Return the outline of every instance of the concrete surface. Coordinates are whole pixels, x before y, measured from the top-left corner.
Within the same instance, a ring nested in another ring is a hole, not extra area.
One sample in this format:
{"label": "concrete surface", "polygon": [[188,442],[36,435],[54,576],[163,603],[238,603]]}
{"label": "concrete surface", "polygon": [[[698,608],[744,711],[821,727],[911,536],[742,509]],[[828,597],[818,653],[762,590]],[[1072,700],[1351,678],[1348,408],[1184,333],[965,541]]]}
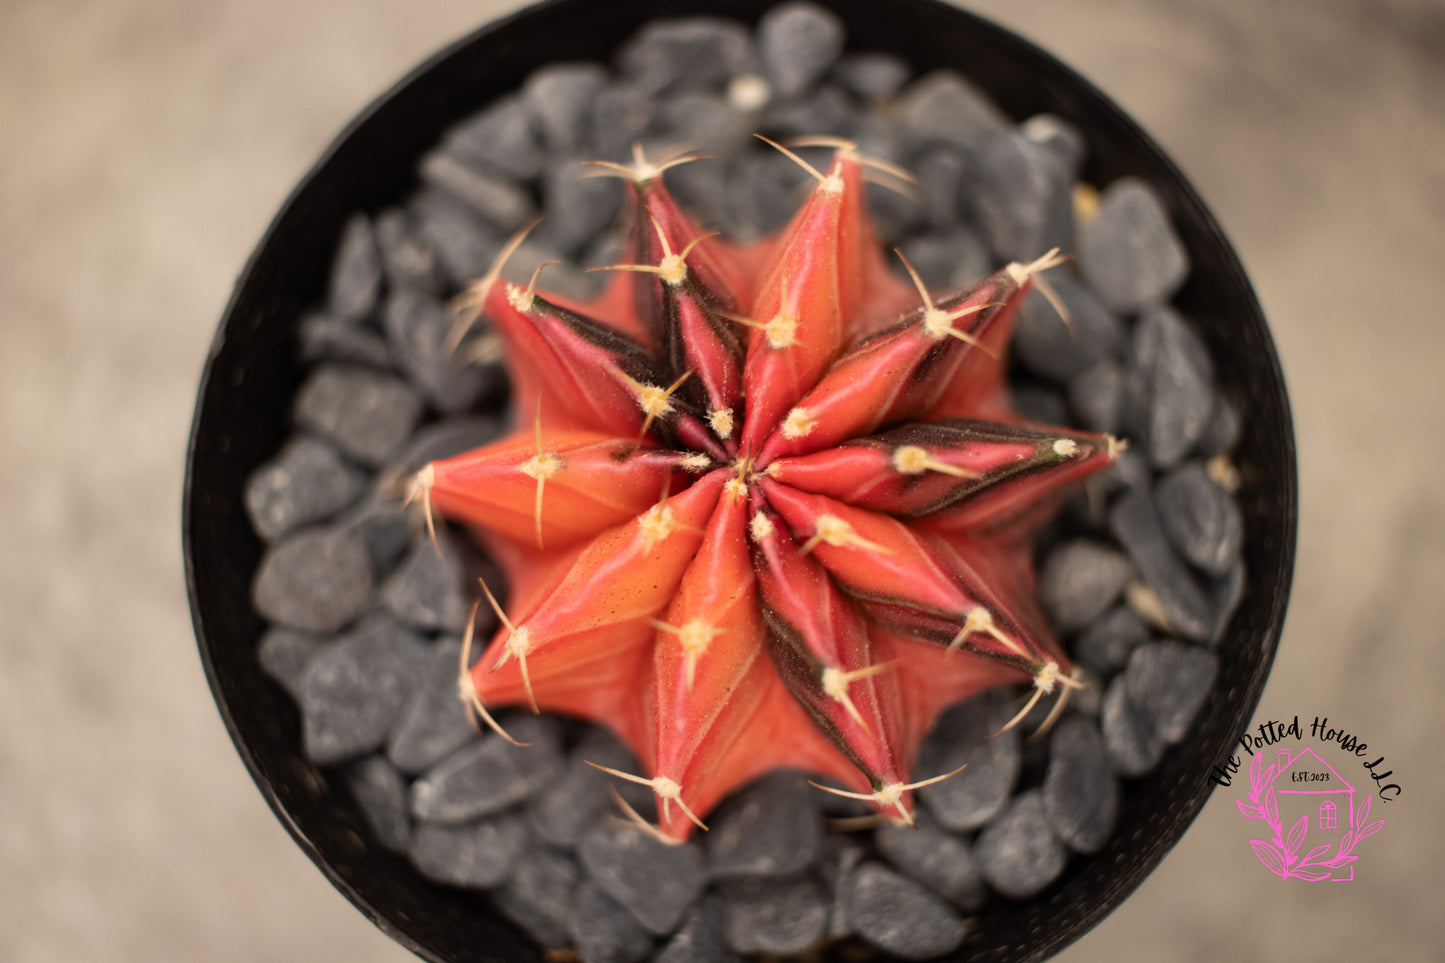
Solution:
{"label": "concrete surface", "polygon": [[[0,7],[0,603],[7,626],[0,648],[0,959],[8,961],[394,961],[409,959],[335,893],[274,821],[233,753],[201,676],[183,594],[178,521],[184,445],[199,368],[233,278],[284,194],[348,117],[433,48],[517,4],[498,0],[342,3],[337,0],[6,0]],[[1061,958],[1069,960],[1421,960],[1445,957],[1439,890],[1445,847],[1434,804],[1445,786],[1440,770],[1445,501],[1441,494],[1442,227],[1445,217],[1445,8],[1427,0],[1215,0],[988,0],[972,6],[1017,28],[1093,78],[1151,131],[1194,179],[1237,245],[1272,322],[1292,394],[1300,449],[1302,507],[1296,587],[1280,658],[1257,718],[1327,715],[1385,754],[1403,790],[1348,886],[1279,883],[1241,849],[1249,831],[1227,792],[1217,793],[1180,846],[1124,907]]]}

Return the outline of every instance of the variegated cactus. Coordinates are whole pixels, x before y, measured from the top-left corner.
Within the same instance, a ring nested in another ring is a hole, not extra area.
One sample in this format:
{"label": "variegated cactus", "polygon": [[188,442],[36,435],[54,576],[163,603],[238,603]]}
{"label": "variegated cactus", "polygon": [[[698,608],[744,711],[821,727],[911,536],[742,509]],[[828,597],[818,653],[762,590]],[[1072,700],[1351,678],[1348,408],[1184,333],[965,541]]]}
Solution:
{"label": "variegated cactus", "polygon": [[1076,482],[1114,459],[1114,438],[1025,423],[1009,408],[1003,360],[1016,307],[1054,255],[1005,268],[966,291],[937,297],[890,274],[864,205],[863,172],[875,164],[837,141],[826,172],[806,166],[817,183],[789,226],[774,238],[743,248],[701,231],[669,196],[661,174],[687,157],[598,168],[629,180],[633,197],[632,258],[594,302],[576,303],[500,279],[500,265],[467,291],[458,341],[481,314],[501,338],[520,416],[516,433],[492,445],[424,467],[411,482],[411,498],[473,533],[505,569],[511,591],[505,610],[485,588],[503,624],[475,666],[463,655],[460,692],[477,717],[502,733],[490,710],[514,704],[591,719],[611,727],[635,752],[647,771],[613,774],[650,785],[659,800],[658,835],[683,840],[727,794],[775,766],[818,772],[830,791],[868,801],[885,818],[912,820],[912,790],[950,774],[910,772],[917,748],[942,708],[987,688],[1014,683],[1032,687],[1020,719],[1042,696],[1056,696],[1055,713],[1080,678],[1047,629],[1035,601],[1029,534]]}

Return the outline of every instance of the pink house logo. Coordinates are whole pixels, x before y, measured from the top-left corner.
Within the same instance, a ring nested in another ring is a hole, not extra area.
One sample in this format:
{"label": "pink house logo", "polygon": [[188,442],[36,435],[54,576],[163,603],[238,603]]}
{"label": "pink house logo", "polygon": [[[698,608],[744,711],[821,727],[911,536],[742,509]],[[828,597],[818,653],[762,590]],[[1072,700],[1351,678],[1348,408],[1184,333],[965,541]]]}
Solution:
{"label": "pink house logo", "polygon": [[1372,793],[1356,803],[1357,790],[1310,748],[1297,751],[1275,748],[1273,761],[1266,765],[1266,752],[1254,755],[1249,770],[1251,788],[1246,801],[1236,800],[1237,809],[1248,819],[1265,821],[1273,837],[1249,841],[1260,863],[1281,879],[1348,882],[1354,879],[1355,850],[1361,842],[1381,829],[1385,820],[1368,821]]}

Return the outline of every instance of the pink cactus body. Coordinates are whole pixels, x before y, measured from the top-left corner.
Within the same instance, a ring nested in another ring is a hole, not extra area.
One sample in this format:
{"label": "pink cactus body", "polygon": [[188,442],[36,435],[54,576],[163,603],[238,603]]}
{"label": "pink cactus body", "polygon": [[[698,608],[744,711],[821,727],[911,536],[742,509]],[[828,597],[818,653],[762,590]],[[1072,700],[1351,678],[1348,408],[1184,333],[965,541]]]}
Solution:
{"label": "pink cactus body", "polygon": [[522,704],[609,725],[635,751],[658,798],[660,835],[682,840],[725,795],[776,766],[806,769],[891,818],[911,820],[913,788],[946,774],[909,772],[916,750],[942,708],[982,690],[1007,683],[1033,683],[1033,699],[1079,684],[1036,607],[1028,534],[1075,482],[1113,460],[1113,438],[1024,423],[1008,406],[1002,363],[1015,309],[1047,261],[1007,267],[969,289],[935,301],[889,274],[863,205],[862,158],[844,144],[782,234],[745,249],[703,233],[668,195],[658,165],[607,166],[633,183],[632,257],[597,301],[578,305],[490,275],[469,289],[471,303],[502,337],[521,424],[506,440],[423,468],[412,491],[443,516],[470,529],[503,566],[511,587],[502,628],[460,682],[464,700],[494,728],[488,708]]}

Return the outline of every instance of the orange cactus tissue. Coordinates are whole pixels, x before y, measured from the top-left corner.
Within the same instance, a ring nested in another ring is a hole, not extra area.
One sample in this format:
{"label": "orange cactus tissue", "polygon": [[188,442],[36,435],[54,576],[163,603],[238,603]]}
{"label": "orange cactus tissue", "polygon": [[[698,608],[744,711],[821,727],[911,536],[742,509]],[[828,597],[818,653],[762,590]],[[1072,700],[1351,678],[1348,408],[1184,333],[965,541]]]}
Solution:
{"label": "orange cactus tissue", "polygon": [[1045,696],[1059,709],[1080,675],[1051,636],[1036,604],[1029,535],[1076,481],[1114,460],[1114,438],[1023,422],[1009,407],[1002,362],[1016,308],[1055,256],[1009,266],[962,292],[935,295],[893,276],[872,231],[863,199],[863,174],[881,168],[844,142],[828,142],[835,152],[825,171],[796,158],[816,180],[810,195],[781,235],[744,248],[702,231],[672,200],[661,174],[689,157],[595,168],[632,185],[631,257],[597,300],[579,304],[500,277],[501,263],[466,292],[455,340],[468,338],[479,316],[500,336],[519,414],[515,433],[487,447],[425,466],[411,481],[412,500],[469,530],[500,561],[511,587],[505,606],[482,586],[503,624],[475,665],[463,656],[460,692],[479,718],[501,732],[491,710],[511,704],[587,718],[609,726],[633,749],[646,771],[613,775],[648,784],[659,799],[657,835],[684,840],[728,793],[775,767],[817,772],[821,788],[868,802],[885,818],[912,821],[913,789],[951,774],[911,771],[917,748],[942,709],[983,689],[1018,683],[1031,687],[1022,716]]}

